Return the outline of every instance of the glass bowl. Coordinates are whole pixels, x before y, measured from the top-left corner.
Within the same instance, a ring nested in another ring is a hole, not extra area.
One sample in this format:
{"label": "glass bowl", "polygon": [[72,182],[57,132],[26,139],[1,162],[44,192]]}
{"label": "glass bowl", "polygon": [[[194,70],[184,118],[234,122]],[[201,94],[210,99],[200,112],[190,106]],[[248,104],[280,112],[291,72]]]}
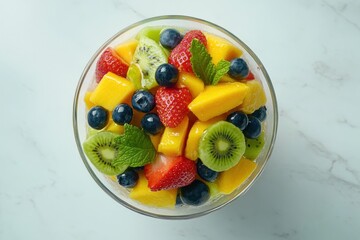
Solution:
{"label": "glass bowl", "polygon": [[[274,90],[269,76],[261,62],[252,50],[244,43],[230,32],[221,27],[207,21],[187,16],[176,16],[172,15],[155,17],[143,20],[131,25],[117,33],[102,45],[92,57],[85,68],[80,78],[75,94],[73,105],[73,126],[76,143],[81,157],[87,169],[94,180],[109,196],[122,205],[138,213],[157,218],[174,219],[184,219],[197,217],[207,214],[224,206],[244,194],[259,176],[263,170],[271,154],[274,144],[276,136],[278,120],[278,115],[277,104]],[[120,43],[132,38],[143,28],[148,26],[171,26],[188,29],[199,29],[217,35],[226,39],[243,51],[242,57],[246,60],[255,77],[262,83],[267,99],[267,117],[264,123],[265,129],[265,144],[262,151],[256,160],[257,167],[248,179],[232,193],[228,195],[223,195],[204,204],[199,206],[186,206],[172,209],[151,207],[142,204],[129,198],[128,195],[129,191],[119,185],[115,180],[108,177],[99,172],[91,163],[84,153],[82,145],[86,138],[86,108],[83,100],[86,92],[89,88],[93,88],[95,80],[94,77],[96,63],[101,53],[109,46],[113,47]]]}

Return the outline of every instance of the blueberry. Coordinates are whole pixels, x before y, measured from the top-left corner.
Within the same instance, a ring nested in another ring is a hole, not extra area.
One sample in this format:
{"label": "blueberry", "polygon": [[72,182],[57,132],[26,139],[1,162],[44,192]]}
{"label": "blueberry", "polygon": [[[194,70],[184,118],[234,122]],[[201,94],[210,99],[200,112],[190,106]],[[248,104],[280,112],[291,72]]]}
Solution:
{"label": "blueberry", "polygon": [[254,139],[260,136],[261,132],[261,123],[256,117],[249,115],[251,116],[248,116],[249,121],[247,126],[243,131],[244,136],[247,138]]}
{"label": "blueberry", "polygon": [[160,35],[160,42],[162,46],[168,49],[173,49],[181,42],[182,38],[181,34],[176,30],[174,29],[167,29],[163,31],[162,31]]}
{"label": "blueberry", "polygon": [[116,106],[112,113],[112,118],[115,123],[120,125],[124,125],[126,123],[130,123],[132,119],[133,115],[133,112],[131,107],[127,104],[126,104],[123,103]]}
{"label": "blueberry", "polygon": [[133,169],[129,168],[122,173],[118,175],[117,176],[118,183],[122,186],[127,188],[131,188],[135,186],[139,178],[139,176],[137,172]]}
{"label": "blueberry", "polygon": [[206,184],[201,181],[196,179],[190,184],[180,189],[180,197],[183,203],[196,206],[200,205],[206,202],[210,197],[209,188]]}
{"label": "blueberry", "polygon": [[263,121],[266,119],[267,114],[266,112],[267,110],[265,106],[263,106],[261,107],[252,113],[251,115],[255,117],[260,121],[262,122]]}
{"label": "blueberry", "polygon": [[230,122],[231,123],[237,127],[241,130],[244,130],[248,123],[248,118],[246,114],[240,111],[236,111],[228,115],[226,121]]}
{"label": "blueberry", "polygon": [[166,63],[162,64],[156,69],[155,76],[156,81],[160,86],[164,86],[169,87],[175,85],[178,79],[178,72],[177,68],[170,64]]}
{"label": "blueberry", "polygon": [[108,121],[108,114],[107,110],[100,106],[96,106],[92,108],[91,108],[88,113],[87,118],[89,126],[95,129],[100,130],[106,126]]}
{"label": "blueberry", "polygon": [[155,135],[162,131],[164,127],[164,126],[160,120],[159,116],[157,114],[153,113],[146,113],[141,120],[141,126],[145,132],[150,134]]}
{"label": "blueberry", "polygon": [[228,73],[232,78],[240,80],[241,79],[243,79],[247,77],[249,73],[249,69],[247,63],[241,58],[236,58],[231,61],[231,64]]}
{"label": "blueberry", "polygon": [[143,90],[137,90],[132,97],[132,104],[133,108],[141,112],[142,112],[146,113],[151,111],[155,106],[155,102],[154,97],[149,91]]}
{"label": "blueberry", "polygon": [[216,179],[218,175],[218,172],[214,171],[210,169],[206,166],[203,164],[201,160],[198,160],[196,165],[197,167],[197,172],[200,177],[205,180],[209,182],[214,182]]}

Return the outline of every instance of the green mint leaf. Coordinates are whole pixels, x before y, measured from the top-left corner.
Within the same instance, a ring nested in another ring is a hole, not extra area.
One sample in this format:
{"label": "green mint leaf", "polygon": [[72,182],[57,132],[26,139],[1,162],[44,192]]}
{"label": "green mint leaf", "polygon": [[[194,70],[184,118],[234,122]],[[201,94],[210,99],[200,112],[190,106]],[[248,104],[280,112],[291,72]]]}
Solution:
{"label": "green mint leaf", "polygon": [[203,80],[206,85],[216,85],[222,77],[228,72],[230,65],[229,61],[221,60],[216,66],[212,63],[212,59],[205,46],[197,39],[193,39],[191,43],[190,51],[192,55],[190,59],[192,66],[194,72],[197,77]]}
{"label": "green mint leaf", "polygon": [[113,163],[115,166],[120,165],[127,165],[130,167],[138,167],[143,166],[153,161],[155,157],[156,153],[155,149],[148,135],[147,135],[140,129],[134,126],[125,123],[124,127],[125,131],[124,134],[115,139],[117,145],[119,146],[118,151],[116,158]]}
{"label": "green mint leaf", "polygon": [[192,66],[194,72],[197,77],[203,80],[205,84],[210,85],[212,82],[211,76],[213,75],[216,70],[215,70],[214,66],[211,61],[211,57],[208,53],[205,47],[199,40],[195,39],[193,39],[191,43],[190,51],[192,55],[191,59],[190,59]]}
{"label": "green mint leaf", "polygon": [[212,84],[215,85],[219,82],[222,77],[229,71],[230,66],[230,62],[229,62],[225,60],[221,60],[217,63],[216,68],[216,73],[213,79]]}

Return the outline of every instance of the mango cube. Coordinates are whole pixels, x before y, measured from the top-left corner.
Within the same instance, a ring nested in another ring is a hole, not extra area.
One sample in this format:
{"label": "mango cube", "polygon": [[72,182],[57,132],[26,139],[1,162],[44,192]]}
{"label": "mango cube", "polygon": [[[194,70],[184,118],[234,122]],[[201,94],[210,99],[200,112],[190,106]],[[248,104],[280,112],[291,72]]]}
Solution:
{"label": "mango cube", "polygon": [[136,185],[131,191],[129,195],[129,197],[141,203],[146,205],[155,207],[174,208],[175,206],[177,193],[177,189],[165,190],[155,191],[151,191],[149,187],[148,186],[148,182],[143,173],[139,173],[139,179]]}
{"label": "mango cube", "polygon": [[249,89],[248,93],[245,97],[242,104],[240,105],[239,110],[240,110],[247,114],[251,114],[252,113],[260,107],[265,105],[267,100],[266,95],[262,86],[260,82],[255,80],[250,80],[252,81],[247,81],[245,84]]}
{"label": "mango cube", "polygon": [[154,135],[150,135],[150,139],[156,151],[157,151],[159,143],[160,143],[162,135],[161,133]]}
{"label": "mango cube", "polygon": [[204,82],[193,74],[185,72],[179,72],[179,75],[178,80],[176,86],[178,87],[182,87],[186,86],[190,91],[193,98],[194,98],[200,94],[204,89]]}
{"label": "mango cube", "polygon": [[85,93],[84,100],[86,107],[86,109],[90,109],[95,106],[90,100],[90,98],[92,94],[92,92],[89,92],[89,91]]}
{"label": "mango cube", "polygon": [[185,151],[185,157],[192,160],[197,160],[198,156],[198,148],[200,139],[204,131],[213,124],[219,121],[224,120],[226,119],[226,115],[222,115],[220,116],[219,116],[204,122],[200,121],[199,120],[195,122],[189,132],[186,144]]}
{"label": "mango cube", "polygon": [[185,143],[187,132],[189,122],[189,118],[186,116],[183,120],[177,127],[173,128],[166,127],[161,138],[161,140],[158,146],[158,152],[160,152],[167,156],[178,156],[182,155]]}
{"label": "mango cube", "polygon": [[216,64],[222,59],[230,61],[235,58],[239,57],[242,55],[242,51],[227,40],[218,36],[213,35],[208,33],[205,33],[205,34],[207,41],[207,47],[208,51],[212,58],[212,62]]}
{"label": "mango cube", "polygon": [[135,89],[134,85],[126,79],[111,72],[105,74],[92,94],[91,93],[90,101],[96,105],[99,105],[111,112],[119,103],[123,102],[127,99],[134,93]]}
{"label": "mango cube", "polygon": [[124,132],[124,126],[122,125],[117,124],[113,121],[111,117],[110,116],[109,122],[106,128],[106,131],[108,131],[119,134],[123,134]]}
{"label": "mango cube", "polygon": [[231,193],[235,190],[244,182],[248,179],[255,169],[256,169],[257,165],[256,163],[243,157],[242,158],[238,164],[226,171],[220,173],[218,177],[217,182],[218,189],[221,193],[225,194],[229,194]]}
{"label": "mango cube", "polygon": [[115,47],[115,50],[118,55],[128,64],[129,64],[129,66],[132,61],[135,50],[138,44],[138,42],[136,39],[132,39],[128,41]]}
{"label": "mango cube", "polygon": [[206,121],[212,118],[220,115],[240,105],[245,97],[248,91],[248,87],[244,83],[236,82],[229,82],[225,83],[220,83],[214,86],[206,86],[203,92],[198,95],[187,107],[196,115],[198,119],[202,121]]}

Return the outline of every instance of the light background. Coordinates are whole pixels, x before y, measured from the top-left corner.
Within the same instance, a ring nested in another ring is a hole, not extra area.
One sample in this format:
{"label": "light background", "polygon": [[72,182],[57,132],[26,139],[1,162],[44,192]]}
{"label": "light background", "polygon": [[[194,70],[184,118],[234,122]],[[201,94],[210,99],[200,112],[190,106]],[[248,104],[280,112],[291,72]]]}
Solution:
{"label": "light background", "polygon": [[[360,73],[360,0],[338,0],[212,1],[139,1],[94,1],[76,0],[70,1],[0,0],[0,104],[1,108],[0,195],[0,239],[173,239],[328,239],[354,239],[360,234],[360,158],[358,153],[360,132]],[[183,14],[205,19],[219,25],[232,32],[245,42],[261,59],[272,79],[277,94],[280,116],[278,135],[274,151],[265,171],[244,197],[209,215],[192,220],[170,221],[155,219],[137,214],[121,206],[105,194],[94,182],[85,168],[76,149],[72,127],[72,102],[77,82],[87,62],[101,44],[125,26],[148,17],[169,14]]]}

